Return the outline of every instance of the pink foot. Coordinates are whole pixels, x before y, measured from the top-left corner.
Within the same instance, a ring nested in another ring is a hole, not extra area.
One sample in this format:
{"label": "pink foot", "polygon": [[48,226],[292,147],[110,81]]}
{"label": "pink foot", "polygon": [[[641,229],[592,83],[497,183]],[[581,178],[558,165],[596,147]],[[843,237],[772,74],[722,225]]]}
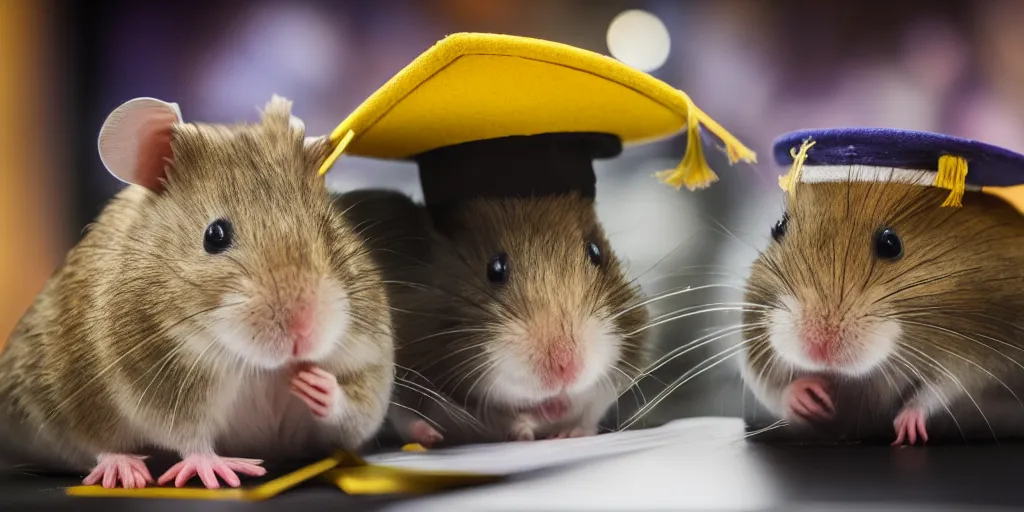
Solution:
{"label": "pink foot", "polygon": [[335,376],[316,366],[310,366],[300,369],[292,379],[292,393],[305,402],[315,416],[322,418],[326,418],[338,412],[338,400],[341,396],[341,390]]}
{"label": "pink foot", "polygon": [[116,488],[119,481],[126,489],[139,488],[144,488],[147,483],[152,483],[153,479],[144,461],[147,457],[143,456],[126,454],[100,454],[97,458],[97,464],[90,474],[83,481],[83,485],[94,485],[101,483],[104,488]]}
{"label": "pink foot", "polygon": [[432,426],[426,421],[420,419],[414,421],[409,428],[410,438],[413,442],[417,443],[428,448],[444,440],[443,436]]}
{"label": "pink foot", "polygon": [[905,441],[909,441],[909,444],[914,445],[919,437],[923,445],[928,441],[927,431],[925,426],[926,418],[924,411],[917,408],[906,408],[901,411],[894,420],[894,426],[897,436],[896,440],[892,444],[893,446],[902,445]]}
{"label": "pink foot", "polygon": [[548,439],[556,439],[575,438],[592,436],[597,434],[596,429],[589,429],[581,427],[575,427],[575,428],[558,432],[553,435],[548,437]]}
{"label": "pink foot", "polygon": [[218,476],[226,483],[232,487],[239,487],[241,483],[236,472],[255,477],[263,476],[266,472],[265,468],[261,467],[262,461],[254,459],[230,458],[225,458],[209,453],[203,454],[192,454],[173,466],[159,478],[158,483],[163,485],[173,480],[176,487],[182,487],[194,476],[198,475],[203,484],[208,488],[212,489],[219,488]]}
{"label": "pink foot", "polygon": [[784,395],[788,416],[794,417],[801,420],[813,422],[821,422],[831,420],[835,414],[834,405],[827,388],[828,384],[824,379],[817,377],[803,377],[792,382],[786,389]]}

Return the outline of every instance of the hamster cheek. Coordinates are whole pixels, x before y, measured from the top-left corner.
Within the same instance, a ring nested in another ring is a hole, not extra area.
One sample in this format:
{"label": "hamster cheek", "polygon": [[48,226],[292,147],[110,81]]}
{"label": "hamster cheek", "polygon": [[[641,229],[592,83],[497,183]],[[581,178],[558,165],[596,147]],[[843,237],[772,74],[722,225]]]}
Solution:
{"label": "hamster cheek", "polygon": [[813,372],[831,372],[856,377],[869,373],[889,358],[895,350],[896,342],[903,333],[898,321],[847,311],[836,320],[835,315],[818,315],[808,312],[802,303],[793,296],[785,296],[780,299],[783,306],[768,313],[770,343],[782,359],[798,369]]}
{"label": "hamster cheek", "polygon": [[585,324],[581,331],[579,339],[582,344],[581,351],[583,368],[572,391],[577,392],[585,391],[611,373],[621,376],[613,370],[621,358],[621,348],[623,341],[620,336],[616,335],[611,327],[607,322],[591,317]]}

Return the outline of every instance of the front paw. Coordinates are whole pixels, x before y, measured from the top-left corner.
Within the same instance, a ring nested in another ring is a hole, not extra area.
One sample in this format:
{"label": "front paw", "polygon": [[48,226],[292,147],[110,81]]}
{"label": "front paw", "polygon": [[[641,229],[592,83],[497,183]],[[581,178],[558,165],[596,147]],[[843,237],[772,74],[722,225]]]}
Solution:
{"label": "front paw", "polygon": [[291,380],[291,392],[305,403],[316,417],[323,419],[335,417],[341,413],[343,394],[335,376],[314,365],[310,365],[299,370]]}
{"label": "front paw", "polygon": [[828,390],[828,383],[823,377],[801,377],[789,384],[785,390],[783,396],[786,409],[786,418],[799,422],[810,422],[815,423],[828,421],[834,418],[835,410],[833,401]]}
{"label": "front paw", "polygon": [[533,425],[526,421],[521,420],[516,422],[515,422],[510,430],[509,437],[512,441],[535,441],[535,435]]}
{"label": "front paw", "polygon": [[570,438],[587,437],[597,435],[597,427],[590,428],[588,427],[576,426],[576,427],[559,431],[548,437],[547,439],[559,439]]}
{"label": "front paw", "polygon": [[920,438],[922,444],[926,443],[928,439],[927,431],[925,426],[926,420],[926,415],[923,409],[913,407],[909,407],[902,410],[897,416],[894,421],[894,427],[897,437],[892,446],[902,445],[905,441],[912,445],[916,444],[917,440]]}
{"label": "front paw", "polygon": [[426,448],[430,448],[444,440],[443,435],[426,421],[422,419],[416,419],[411,422],[407,429],[406,439],[422,446]]}

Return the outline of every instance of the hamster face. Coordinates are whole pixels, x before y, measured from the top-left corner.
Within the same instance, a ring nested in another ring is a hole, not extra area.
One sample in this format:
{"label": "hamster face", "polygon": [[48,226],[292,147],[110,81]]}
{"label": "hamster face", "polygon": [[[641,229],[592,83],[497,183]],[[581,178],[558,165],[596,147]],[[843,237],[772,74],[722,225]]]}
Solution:
{"label": "hamster face", "polygon": [[985,296],[986,284],[999,272],[997,264],[980,265],[984,254],[998,254],[1000,217],[985,214],[996,199],[979,193],[968,193],[963,208],[940,208],[947,192],[940,189],[894,183],[841,183],[800,184],[795,197],[788,201],[786,214],[772,230],[773,241],[755,262],[748,282],[747,301],[757,306],[745,314],[751,361],[772,352],[793,369],[857,376],[868,374],[890,359],[918,361],[934,350],[935,339],[950,336],[940,329],[958,329],[953,313],[985,308],[994,299]]}
{"label": "hamster face", "polygon": [[[210,356],[219,351],[245,366],[274,369],[293,361],[317,361],[340,349],[361,360],[371,356],[374,347],[343,346],[343,335],[349,330],[363,328],[381,301],[372,295],[374,270],[357,236],[332,213],[331,201],[323,181],[315,172],[326,148],[319,144],[304,146],[301,133],[288,128],[288,118],[276,119],[265,113],[263,125],[237,127],[185,124],[174,127],[172,147],[174,155],[165,192],[151,197],[152,206],[135,233],[128,237],[133,250],[158,256],[156,268],[145,268],[141,260],[132,270],[145,278],[138,282],[179,309],[170,316],[187,320],[162,327],[179,331],[191,351]],[[197,310],[206,313],[191,322]]]}
{"label": "hamster face", "polygon": [[529,404],[562,394],[583,391],[602,381],[633,374],[640,360],[640,335],[634,334],[647,320],[646,309],[625,310],[639,301],[639,288],[628,283],[595,215],[592,201],[571,196],[525,200],[477,201],[461,208],[448,234],[458,255],[458,264],[447,271],[457,302],[469,304],[457,328],[467,333],[452,348],[465,375],[465,387],[470,395],[474,389],[485,399],[512,404]]}

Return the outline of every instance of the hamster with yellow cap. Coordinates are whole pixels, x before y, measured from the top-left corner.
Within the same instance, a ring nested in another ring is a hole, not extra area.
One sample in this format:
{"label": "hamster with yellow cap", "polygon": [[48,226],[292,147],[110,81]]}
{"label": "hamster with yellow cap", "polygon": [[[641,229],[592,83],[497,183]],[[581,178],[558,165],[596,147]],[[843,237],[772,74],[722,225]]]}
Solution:
{"label": "hamster with yellow cap", "polygon": [[768,411],[799,425],[837,430],[842,435],[893,435],[895,445],[928,442],[937,427],[959,437],[1019,435],[1024,425],[1024,406],[1019,399],[1024,381],[1024,291],[1024,217],[1006,201],[980,191],[981,186],[1008,186],[1024,182],[1024,155],[978,142],[938,134],[887,129],[858,128],[793,132],[779,138],[774,149],[779,164],[797,162],[782,182],[790,191],[784,215],[771,231],[773,241],[752,266],[746,294],[743,374],[751,390]]}
{"label": "hamster with yellow cap", "polygon": [[424,52],[364,101],[328,137],[336,146],[320,172],[325,172],[339,155],[417,161],[424,198],[423,208],[395,195],[376,193],[346,202],[358,225],[364,226],[385,271],[395,306],[399,398],[391,416],[406,439],[432,445],[447,430],[447,441],[524,439],[592,434],[620,392],[642,372],[645,343],[640,334],[647,320],[639,289],[627,280],[594,212],[595,182],[593,159],[616,156],[625,144],[639,144],[685,133],[688,147],[679,167],[660,176],[675,187],[704,188],[717,178],[704,159],[702,133],[711,135],[733,163],[757,157],[699,109],[683,92],[610,57],[559,43],[507,35],[463,33],[450,35]]}
{"label": "hamster with yellow cap", "polygon": [[384,421],[393,381],[393,349],[386,292],[377,269],[356,232],[334,213],[332,199],[316,170],[331,148],[320,139],[304,140],[300,121],[290,115],[291,103],[276,96],[266,105],[261,124],[228,126],[183,123],[176,105],[149,98],[134,99],[118,107],[102,126],[98,148],[104,164],[118,178],[130,184],[109,203],[46,286],[14,331],[0,358],[0,453],[7,461],[49,470],[86,472],[85,484],[138,488],[154,483],[146,459],[156,450],[174,451],[181,459],[156,481],[181,486],[197,475],[206,487],[240,486],[240,475],[263,476],[262,462],[324,456],[337,446],[355,450],[374,436]]}
{"label": "hamster with yellow cap", "polygon": [[[381,268],[390,284],[397,343],[397,398],[390,417],[404,440],[427,445],[438,442],[495,441],[594,435],[607,411],[645,364],[645,338],[638,333],[648,320],[639,287],[628,280],[601,227],[594,208],[592,158],[615,155],[621,145],[615,137],[585,134],[549,134],[471,142],[418,156],[426,202],[424,207],[397,193],[366,191],[344,194],[339,203],[352,223],[361,227],[381,260]],[[518,178],[493,185],[489,175],[475,171],[484,163],[473,157],[486,158],[497,174],[511,170]],[[555,172],[559,179],[530,180],[524,177],[527,168],[540,175]]]}

